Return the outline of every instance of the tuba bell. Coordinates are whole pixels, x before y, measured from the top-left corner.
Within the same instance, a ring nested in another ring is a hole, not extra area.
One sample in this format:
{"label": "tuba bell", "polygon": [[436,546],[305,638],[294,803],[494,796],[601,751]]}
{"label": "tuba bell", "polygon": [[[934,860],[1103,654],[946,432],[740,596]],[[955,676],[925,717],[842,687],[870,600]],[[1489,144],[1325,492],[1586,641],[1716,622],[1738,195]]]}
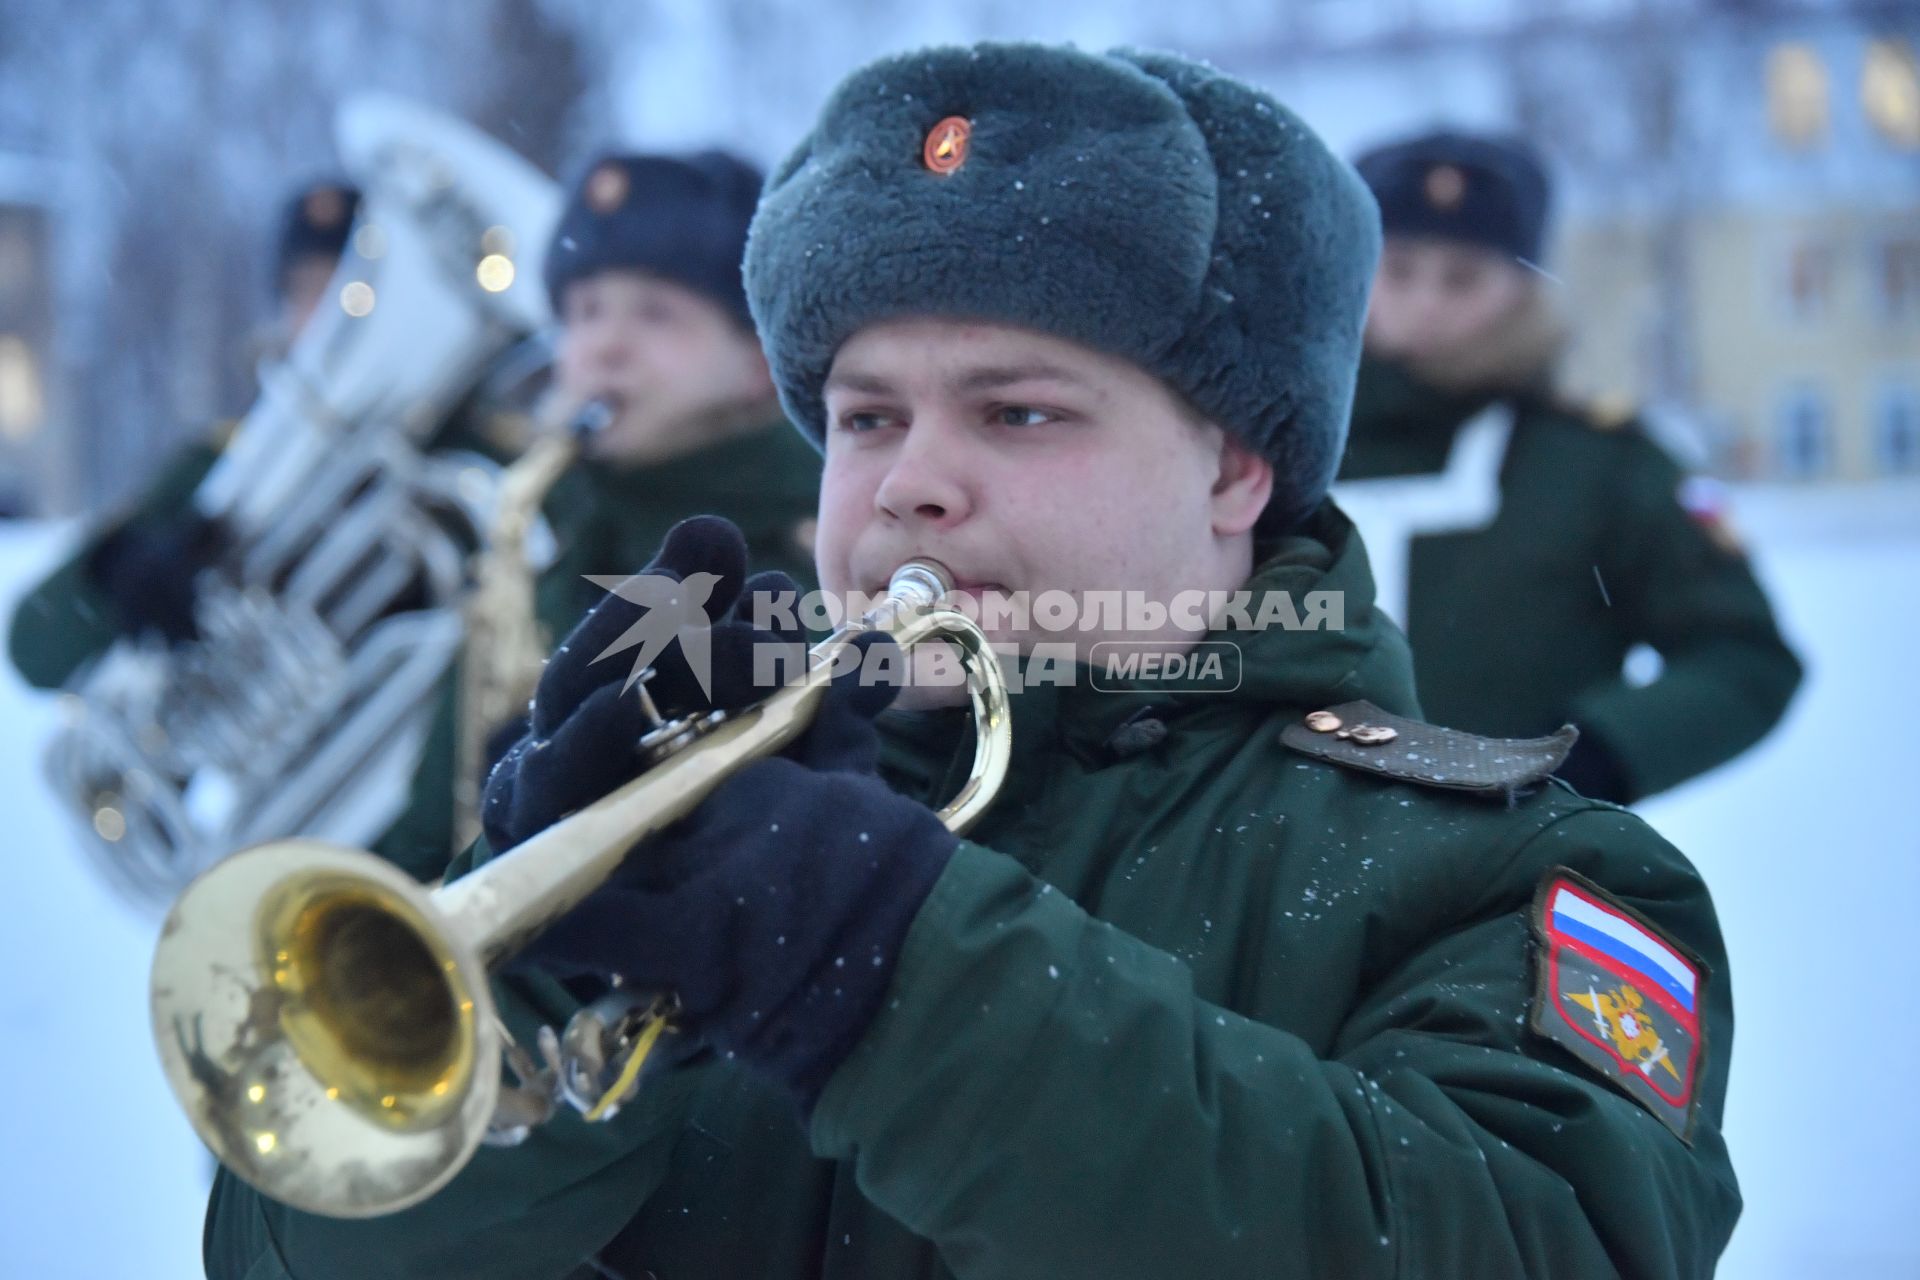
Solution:
{"label": "tuba bell", "polygon": [[[632,846],[682,818],[743,763],[781,750],[809,725],[842,653],[861,629],[884,630],[905,649],[938,638],[960,650],[976,722],[971,776],[939,816],[961,832],[990,806],[1006,773],[1011,743],[1006,686],[985,633],[964,614],[939,604],[952,585],[939,565],[917,561],[899,569],[877,609],[814,646],[806,670],[763,702],[743,710],[659,720],[640,742],[651,766],[622,787],[457,880],[429,890],[375,855],[308,840],[282,840],[240,852],[198,878],[169,912],[152,969],[152,1027],[169,1082],[199,1135],[234,1173],[276,1200],[310,1212],[351,1219],[397,1211],[429,1197],[456,1174],[494,1127],[502,1093],[501,1056],[524,1061],[497,1020],[487,974],[609,878]],[[589,1120],[607,1117],[610,1094],[584,1112]]]}
{"label": "tuba bell", "polygon": [[199,513],[222,522],[232,549],[196,582],[197,640],[170,647],[150,639],[121,639],[87,671],[66,699],[67,722],[48,747],[47,769],[57,795],[76,815],[82,844],[127,896],[159,908],[195,874],[234,849],[294,833],[364,845],[399,814],[437,688],[460,643],[467,552],[488,522],[496,469],[478,456],[428,455],[427,437],[512,348],[547,322],[539,259],[561,207],[557,187],[524,159],[460,121],[392,97],[369,94],[346,102],[335,120],[339,152],[365,194],[359,219],[321,309],[280,364],[265,373],[261,394],[192,499]]}

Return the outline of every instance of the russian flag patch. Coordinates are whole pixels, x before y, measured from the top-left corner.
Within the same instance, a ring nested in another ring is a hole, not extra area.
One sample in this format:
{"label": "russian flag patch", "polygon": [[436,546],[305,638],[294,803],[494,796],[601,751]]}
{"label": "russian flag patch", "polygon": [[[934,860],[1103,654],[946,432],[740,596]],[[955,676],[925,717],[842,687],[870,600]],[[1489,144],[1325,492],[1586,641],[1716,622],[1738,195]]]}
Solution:
{"label": "russian flag patch", "polygon": [[1708,970],[1696,956],[1639,914],[1570,869],[1556,868],[1543,879],[1533,907],[1533,927],[1540,944],[1531,1026],[1536,1033],[1564,1047],[1648,1109],[1680,1138],[1690,1139],[1706,1049],[1701,1020]]}

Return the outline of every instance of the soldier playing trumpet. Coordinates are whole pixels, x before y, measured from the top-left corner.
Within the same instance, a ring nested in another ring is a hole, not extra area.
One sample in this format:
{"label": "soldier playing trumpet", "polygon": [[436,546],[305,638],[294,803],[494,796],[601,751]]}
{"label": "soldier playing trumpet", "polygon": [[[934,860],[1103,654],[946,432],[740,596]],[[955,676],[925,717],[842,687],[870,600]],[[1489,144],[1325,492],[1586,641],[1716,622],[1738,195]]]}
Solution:
{"label": "soldier playing trumpet", "polygon": [[[836,682],[786,753],[740,766],[544,931],[495,990],[520,1033],[611,980],[676,992],[686,1039],[712,1051],[678,1058],[605,1124],[564,1116],[513,1150],[482,1150],[433,1196],[385,1217],[342,1221],[293,1208],[222,1174],[204,1236],[210,1277],[807,1277],[1698,1276],[1710,1273],[1740,1210],[1721,1123],[1733,1016],[1724,949],[1707,890],[1686,860],[1635,817],[1548,781],[1568,738],[1498,743],[1419,722],[1405,638],[1375,606],[1365,546],[1326,492],[1342,447],[1380,229],[1360,179],[1277,101],[1210,68],[1169,55],[986,44],[893,56],[851,75],[764,194],[745,265],[750,296],[786,406],[825,453],[817,563],[828,590],[873,592],[909,561],[939,560],[965,597],[1051,597],[1075,662],[1012,699],[1012,760],[996,802],[962,840],[935,817],[968,752],[942,707],[878,717],[889,688]],[[497,877],[606,815],[598,798],[648,786],[648,705],[622,691],[627,664],[592,661],[641,619],[617,596],[595,607],[541,675],[528,733],[489,777],[483,843],[451,867],[447,890]],[[650,692],[670,715],[755,702],[751,648],[792,642],[789,619],[754,617],[739,540],[706,521],[666,543],[653,572],[705,584],[707,693],[663,653]],[[1620,1055],[1575,996],[1632,988],[1675,1073]],[[1233,670],[1193,681],[1117,676],[1100,652],[1117,644],[1165,655],[1229,646]],[[258,1132],[254,1164],[299,1175],[308,1151]],[[1318,593],[1345,600],[1342,621],[1308,625],[1279,604]],[[1043,633],[994,624],[1033,666]],[[274,1030],[238,1008],[233,1037]]]}
{"label": "soldier playing trumpet", "polygon": [[[558,324],[553,385],[543,414],[549,438],[513,469],[506,490],[544,508],[554,541],[550,560],[535,573],[532,542],[507,526],[523,524],[528,511],[503,511],[494,547],[481,561],[482,609],[470,612],[468,644],[421,756],[406,810],[377,848],[424,879],[437,876],[448,854],[477,832],[472,804],[487,761],[486,741],[514,736],[544,652],[601,594],[587,576],[616,574],[644,562],[674,522],[704,511],[727,516],[744,528],[757,563],[808,577],[819,460],[784,420],[746,306],[739,265],[762,178],[750,164],[724,152],[688,155],[604,154],[578,180],[547,250],[545,282]],[[577,443],[560,435],[590,406],[603,412],[604,422]],[[515,638],[530,621],[541,638],[531,646]],[[496,616],[527,608],[532,618]],[[530,582],[502,583],[522,573]]]}

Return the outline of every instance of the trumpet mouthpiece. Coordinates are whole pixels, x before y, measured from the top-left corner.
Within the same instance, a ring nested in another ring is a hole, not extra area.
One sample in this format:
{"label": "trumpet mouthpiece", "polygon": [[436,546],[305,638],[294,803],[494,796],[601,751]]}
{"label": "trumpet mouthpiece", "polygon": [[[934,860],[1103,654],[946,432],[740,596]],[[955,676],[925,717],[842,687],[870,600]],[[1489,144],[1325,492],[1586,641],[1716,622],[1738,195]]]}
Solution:
{"label": "trumpet mouthpiece", "polygon": [[889,583],[888,594],[908,608],[927,608],[935,604],[952,590],[952,575],[942,564],[929,558],[906,562],[894,572]]}
{"label": "trumpet mouthpiece", "polygon": [[616,397],[607,395],[596,397],[586,402],[575,415],[569,425],[569,434],[580,439],[588,439],[597,435],[611,425],[620,412],[620,403]]}

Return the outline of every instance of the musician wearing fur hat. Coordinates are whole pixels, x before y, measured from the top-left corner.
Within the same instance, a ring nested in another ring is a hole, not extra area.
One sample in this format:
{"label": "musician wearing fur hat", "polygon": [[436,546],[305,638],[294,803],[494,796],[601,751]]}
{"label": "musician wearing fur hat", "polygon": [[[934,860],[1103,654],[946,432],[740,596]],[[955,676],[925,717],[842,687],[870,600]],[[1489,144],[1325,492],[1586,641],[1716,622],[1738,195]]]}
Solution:
{"label": "musician wearing fur hat", "polygon": [[[1362,181],[1279,102],[1210,68],[1169,55],[988,44],[891,56],[849,76],[764,192],[746,255],[747,293],[788,415],[825,454],[816,563],[828,590],[871,591],[906,560],[940,560],[969,602],[1050,598],[1069,660],[1038,673],[1045,609],[989,633],[1013,647],[1012,766],[986,815],[960,838],[935,816],[973,756],[968,722],[940,688],[887,707],[902,665],[883,639],[824,693],[809,729],[781,755],[746,763],[538,938],[494,987],[523,1046],[611,983],[676,995],[680,1047],[608,1121],[564,1115],[511,1148],[483,1148],[438,1194],[391,1216],[344,1221],[289,1209],[222,1173],[206,1225],[210,1277],[376,1277],[1701,1276],[1711,1272],[1741,1204],[1721,1132],[1732,1015],[1724,949],[1706,888],[1684,858],[1635,817],[1551,781],[1569,735],[1500,744],[1419,720],[1405,639],[1375,605],[1366,547],[1326,493],[1343,445],[1380,225]],[[591,611],[545,667],[529,728],[489,779],[485,840],[448,869],[457,880],[636,775],[646,716],[623,660],[595,661],[659,607],[616,596]],[[702,625],[675,613],[676,649],[654,656],[653,703],[667,714],[743,705],[767,694],[749,653],[798,639],[724,521],[680,526],[649,566],[653,579],[697,585]],[[1235,654],[1172,679],[1159,659]],[[1136,605],[1083,631],[1095,602],[1117,595]],[[1155,656],[1153,664],[1104,660],[1107,645]]]}
{"label": "musician wearing fur hat", "polygon": [[[1529,146],[1509,139],[1440,131],[1377,148],[1357,162],[1381,207],[1386,244],[1373,291],[1351,434],[1337,495],[1366,534],[1384,604],[1409,632],[1423,709],[1438,722],[1481,733],[1523,737],[1573,722],[1582,734],[1561,774],[1584,794],[1626,804],[1677,785],[1747,750],[1780,720],[1802,674],[1732,527],[1718,485],[1685,471],[1632,414],[1570,403],[1555,391],[1552,369],[1567,336],[1555,285],[1540,269],[1549,197],[1546,171]],[[1662,666],[1652,679],[1628,679],[1622,667],[1640,645],[1658,654]]]}
{"label": "musician wearing fur hat", "polygon": [[[80,549],[18,604],[10,626],[10,656],[23,678],[39,688],[59,688],[122,635],[151,635],[171,644],[196,636],[193,581],[225,548],[223,530],[191,509],[192,495],[219,456],[234,424],[228,421],[169,456],[155,479],[131,503],[92,532]],[[273,260],[273,348],[289,346],[310,319],[348,242],[359,204],[359,192],[344,183],[329,180],[306,185],[287,200],[280,217]]]}
{"label": "musician wearing fur hat", "polygon": [[[534,583],[534,614],[549,638],[561,637],[604,592],[588,576],[622,574],[645,562],[674,523],[701,512],[723,515],[742,528],[755,563],[811,581],[812,527],[820,459],[784,419],[747,307],[739,266],[763,176],[754,166],[726,152],[708,151],[689,155],[605,154],[584,167],[552,237],[545,260],[545,282],[558,324],[552,388],[540,413],[545,433],[564,432],[592,405],[600,414],[557,479],[542,502],[555,545]],[[422,753],[406,810],[378,845],[381,852],[427,879],[438,875],[449,854],[469,838],[462,785],[477,786],[489,758],[483,740],[499,740],[507,725],[473,706],[488,696],[470,679],[451,682]],[[470,636],[464,670],[499,659],[487,639]],[[512,719],[523,720],[524,688],[510,699]],[[512,673],[483,683],[514,682]]]}
{"label": "musician wearing fur hat", "polygon": [[548,509],[560,528],[564,556],[587,567],[552,578],[553,590],[571,605],[555,609],[563,632],[599,594],[580,573],[608,573],[642,564],[674,523],[696,513],[720,513],[742,527],[754,556],[782,569],[811,567],[808,527],[817,496],[819,463],[785,419],[747,307],[740,264],[763,177],[757,168],[725,151],[687,155],[607,155],[587,166],[554,234],[545,262],[546,285],[559,324],[550,423],[568,422],[589,401],[603,401],[613,412],[583,443],[584,460],[562,482]]}

